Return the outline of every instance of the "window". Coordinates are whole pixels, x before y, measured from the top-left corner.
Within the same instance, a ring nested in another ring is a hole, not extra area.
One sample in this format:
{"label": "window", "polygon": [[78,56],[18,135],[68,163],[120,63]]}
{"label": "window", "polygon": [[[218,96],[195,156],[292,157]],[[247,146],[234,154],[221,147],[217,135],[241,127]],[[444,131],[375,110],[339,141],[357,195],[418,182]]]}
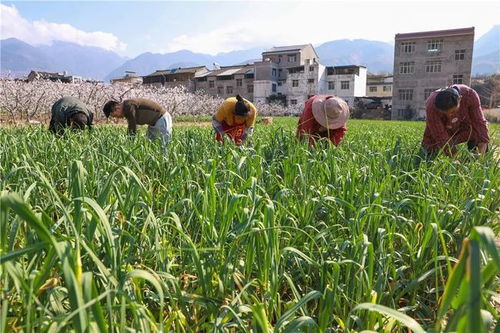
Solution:
{"label": "window", "polygon": [[296,59],[296,55],[288,55],[288,62],[296,62],[297,58]]}
{"label": "window", "polygon": [[277,72],[276,68],[273,68],[272,71],[272,75],[274,78],[277,74]]}
{"label": "window", "polygon": [[217,94],[223,94],[224,89],[222,88],[224,87],[217,87]]}
{"label": "window", "polygon": [[296,105],[297,104],[297,100],[295,99],[291,99],[290,102],[291,105]]}
{"label": "window", "polygon": [[453,84],[463,84],[463,75],[461,74],[454,74],[453,77]]}
{"label": "window", "polygon": [[238,87],[242,87],[242,79],[236,79],[236,86]]}
{"label": "window", "polygon": [[281,77],[282,71],[281,67],[279,70],[278,68],[278,77]]}
{"label": "window", "polygon": [[413,89],[399,89],[399,99],[402,100],[406,100],[408,101],[413,99]]}
{"label": "window", "polygon": [[209,81],[209,88],[214,88],[215,87],[214,82],[215,81]]}
{"label": "window", "polygon": [[461,50],[455,50],[455,60],[464,60],[465,58],[465,51],[467,50],[463,49]]}
{"label": "window", "polygon": [[282,56],[280,54],[278,58],[278,63],[281,63]]}
{"label": "window", "polygon": [[443,40],[431,40],[427,42],[427,48],[428,52],[438,52],[442,50]]}
{"label": "window", "polygon": [[392,89],[392,87],[390,86],[383,86],[383,91],[386,92],[387,91],[391,91]]}
{"label": "window", "polygon": [[272,85],[272,92],[276,92],[276,85],[274,82]]}
{"label": "window", "polygon": [[249,93],[253,93],[254,87],[253,85],[248,85],[247,88],[247,92]]}
{"label": "window", "polygon": [[282,86],[282,81],[279,81],[277,82],[278,86]]}
{"label": "window", "polygon": [[424,90],[424,100],[427,100],[430,95],[433,91],[434,91],[436,90],[431,88],[427,88],[425,89]]}
{"label": "window", "polygon": [[400,47],[401,53],[411,53],[415,52],[415,42],[402,42],[401,45],[401,49]]}
{"label": "window", "polygon": [[414,73],[414,67],[415,63],[413,62],[401,62],[400,65],[400,69],[399,73],[402,74],[409,74]]}
{"label": "window", "polygon": [[228,94],[232,94],[233,92],[233,87],[231,86],[227,86],[226,89],[226,93]]}
{"label": "window", "polygon": [[292,87],[298,87],[299,85],[299,81],[297,80],[292,80]]}
{"label": "window", "polygon": [[404,109],[398,109],[398,116],[399,118],[403,118],[404,116],[404,114],[406,110]]}
{"label": "window", "polygon": [[335,88],[335,82],[333,81],[328,81],[328,89],[330,90],[334,90]]}
{"label": "window", "polygon": [[369,87],[369,91],[372,92],[377,92],[377,87],[375,86],[371,87]]}
{"label": "window", "polygon": [[342,90],[346,90],[349,89],[349,81],[341,81],[341,88]]}
{"label": "window", "polygon": [[429,73],[434,73],[441,72],[441,61],[427,61],[426,64],[426,72]]}
{"label": "window", "polygon": [[315,83],[314,82],[314,79],[308,79],[308,83],[311,84]]}
{"label": "window", "polygon": [[309,71],[312,72],[314,71],[314,66],[309,66]]}

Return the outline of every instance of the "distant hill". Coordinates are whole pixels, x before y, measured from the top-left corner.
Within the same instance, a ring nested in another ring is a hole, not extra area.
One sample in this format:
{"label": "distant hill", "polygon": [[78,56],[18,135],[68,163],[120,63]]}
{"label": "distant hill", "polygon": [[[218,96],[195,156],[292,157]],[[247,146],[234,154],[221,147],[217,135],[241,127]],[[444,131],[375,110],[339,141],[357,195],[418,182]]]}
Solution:
{"label": "distant hill", "polygon": [[81,76],[85,78],[102,79],[113,68],[120,66],[127,59],[116,54],[116,53],[95,47],[82,46],[72,43],[58,41],[49,46],[32,46],[20,40],[14,38],[10,38],[0,41],[2,75],[11,74],[15,76],[22,76],[28,74],[32,69],[39,70],[59,72],[67,71],[69,74]]}
{"label": "distant hill", "polygon": [[0,41],[0,47],[1,63],[2,75],[12,74],[14,76],[19,76],[32,69],[42,69],[51,70],[55,68],[50,57],[45,54],[37,48],[30,45],[20,40],[14,38],[11,38]]}
{"label": "distant hill", "polygon": [[[264,46],[212,55],[183,50],[164,54],[146,52],[132,59],[127,59],[109,51],[95,47],[88,47],[66,42],[55,42],[50,46],[33,46],[14,38],[0,40],[2,76],[9,72],[15,75],[25,75],[32,69],[62,72],[66,71],[74,75],[79,75],[83,77],[108,80],[114,78],[123,76],[126,71],[134,71],[141,75],[146,75],[158,70],[179,67],[187,67],[204,65],[211,69],[214,62],[224,66],[251,63],[257,59],[261,59],[261,53],[270,47]],[[349,65],[353,64],[366,66],[369,73],[391,73],[393,69],[394,46],[389,43],[359,39],[353,40],[342,39],[326,42],[315,47],[322,64],[329,66]],[[475,42],[472,71],[473,75],[500,73],[500,25],[496,25]]]}
{"label": "distant hill", "polygon": [[495,25],[493,28],[476,41],[474,45],[473,56],[472,71],[473,75],[486,74],[486,75],[493,74],[500,74],[500,25]]}
{"label": "distant hill", "polygon": [[105,81],[117,77],[122,76],[125,71],[134,71],[141,75],[147,75],[157,70],[181,67],[201,66],[206,65],[209,69],[213,68],[213,63],[217,63],[224,66],[246,63],[245,59],[261,59],[261,54],[266,48],[253,48],[249,49],[217,54],[216,56],[200,53],[196,53],[186,50],[163,54],[144,53],[133,59],[126,62],[119,67],[115,69],[105,77]]}
{"label": "distant hill", "polygon": [[126,59],[117,55],[116,53],[102,49],[97,47],[83,46],[72,43],[58,41],[49,46],[40,46],[39,49],[56,63],[55,67],[58,71],[62,71],[88,78],[103,79],[109,72],[109,68],[116,68],[124,63]]}

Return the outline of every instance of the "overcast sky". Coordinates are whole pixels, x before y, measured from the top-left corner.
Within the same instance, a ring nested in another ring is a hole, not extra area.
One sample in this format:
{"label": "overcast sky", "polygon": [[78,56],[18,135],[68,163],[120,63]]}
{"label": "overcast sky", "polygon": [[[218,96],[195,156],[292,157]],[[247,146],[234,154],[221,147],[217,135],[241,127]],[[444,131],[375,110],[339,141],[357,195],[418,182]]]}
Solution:
{"label": "overcast sky", "polygon": [[475,26],[476,40],[500,22],[500,1],[409,1],[401,0],[392,2],[372,1],[274,1],[270,2],[250,1],[177,1],[173,2],[157,1],[4,1],[0,4],[1,26],[1,39],[15,37],[33,45],[49,44],[56,40],[69,41],[83,45],[98,46],[133,58],[143,52],[165,53],[182,49],[211,54],[249,48],[257,46],[273,46],[310,43],[317,45],[327,41],[341,39],[363,39],[393,42],[396,33],[458,28]]}

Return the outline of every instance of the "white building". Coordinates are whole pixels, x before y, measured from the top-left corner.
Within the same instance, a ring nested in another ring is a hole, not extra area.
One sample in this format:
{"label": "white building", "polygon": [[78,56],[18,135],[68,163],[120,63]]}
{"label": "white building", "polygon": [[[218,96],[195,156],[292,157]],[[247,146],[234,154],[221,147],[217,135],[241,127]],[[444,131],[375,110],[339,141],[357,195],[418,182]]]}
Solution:
{"label": "white building", "polygon": [[366,95],[367,70],[365,66],[350,65],[348,66],[330,66],[326,67],[326,80],[324,89],[321,93],[337,95],[342,98],[351,106],[353,106],[355,97],[362,97]]}
{"label": "white building", "polygon": [[262,53],[263,60],[255,63],[254,101],[266,102],[272,97],[281,97],[290,105],[302,104],[310,97],[317,94],[333,94],[345,99],[349,105],[353,107],[355,97],[362,97],[366,95],[366,88],[367,72],[366,67],[353,65],[347,66],[332,66],[326,67],[320,63],[319,57],[311,44],[293,46],[275,47]]}

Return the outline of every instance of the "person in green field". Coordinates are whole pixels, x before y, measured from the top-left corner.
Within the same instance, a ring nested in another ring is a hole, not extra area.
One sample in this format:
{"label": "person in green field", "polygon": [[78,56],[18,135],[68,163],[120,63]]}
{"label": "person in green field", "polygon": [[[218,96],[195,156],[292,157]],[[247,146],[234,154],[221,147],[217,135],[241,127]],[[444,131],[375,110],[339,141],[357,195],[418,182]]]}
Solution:
{"label": "person in green field", "polygon": [[51,118],[49,126],[49,130],[57,135],[61,135],[66,128],[77,130],[83,130],[87,125],[89,129],[91,129],[93,117],[90,107],[80,100],[74,97],[67,96],[58,100],[53,104],[51,112]]}
{"label": "person in green field", "polygon": [[109,101],[104,105],[103,110],[106,117],[122,118],[126,118],[128,123],[128,131],[130,135],[135,135],[137,130],[137,125],[148,125],[147,137],[152,140],[159,138],[161,139],[162,147],[166,147],[172,136],[172,122],[171,115],[159,104],[150,100],[142,98],[134,98],[132,99],[128,99],[120,103],[113,100]]}

